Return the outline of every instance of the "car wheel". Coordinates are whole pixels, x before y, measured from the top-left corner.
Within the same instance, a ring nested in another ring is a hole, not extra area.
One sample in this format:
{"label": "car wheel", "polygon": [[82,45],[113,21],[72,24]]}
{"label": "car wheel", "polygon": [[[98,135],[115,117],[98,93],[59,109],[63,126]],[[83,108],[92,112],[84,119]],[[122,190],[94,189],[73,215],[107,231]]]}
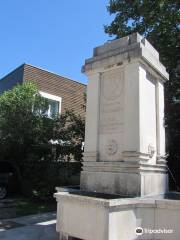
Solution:
{"label": "car wheel", "polygon": [[4,186],[0,186],[0,199],[4,199],[7,195],[7,188]]}

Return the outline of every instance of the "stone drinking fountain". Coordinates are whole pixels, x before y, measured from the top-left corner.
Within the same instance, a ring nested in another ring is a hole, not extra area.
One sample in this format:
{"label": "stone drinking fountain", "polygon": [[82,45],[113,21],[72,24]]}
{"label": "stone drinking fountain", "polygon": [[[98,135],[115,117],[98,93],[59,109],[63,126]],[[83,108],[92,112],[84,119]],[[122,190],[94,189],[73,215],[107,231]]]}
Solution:
{"label": "stone drinking fountain", "polygon": [[81,174],[80,190],[61,188],[55,195],[57,202],[57,230],[60,236],[60,240],[80,239],[85,240],[123,240],[146,239],[163,239],[180,240],[180,194],[168,192],[168,178],[165,151],[164,106],[164,84],[169,78],[165,68],[159,60],[159,54],[145,38],[136,33],[126,37],[109,42],[94,49],[93,57],[85,61],[83,71],[88,77],[85,144],[83,167]]}

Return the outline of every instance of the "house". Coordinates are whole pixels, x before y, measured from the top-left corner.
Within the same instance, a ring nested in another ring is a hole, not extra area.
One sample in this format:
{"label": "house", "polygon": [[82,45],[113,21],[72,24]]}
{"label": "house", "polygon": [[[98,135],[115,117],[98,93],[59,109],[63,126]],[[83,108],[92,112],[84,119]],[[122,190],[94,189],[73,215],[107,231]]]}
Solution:
{"label": "house", "polygon": [[37,67],[27,64],[23,64],[8,74],[0,80],[0,94],[12,88],[17,84],[21,84],[24,82],[30,81],[36,84],[38,88],[39,92],[43,97],[47,98],[49,103],[48,116],[59,113],[63,113],[66,109],[73,110],[76,114],[80,114],[83,117],[85,117],[85,109],[83,108],[84,102],[84,94],[86,91],[86,85],[59,75]]}

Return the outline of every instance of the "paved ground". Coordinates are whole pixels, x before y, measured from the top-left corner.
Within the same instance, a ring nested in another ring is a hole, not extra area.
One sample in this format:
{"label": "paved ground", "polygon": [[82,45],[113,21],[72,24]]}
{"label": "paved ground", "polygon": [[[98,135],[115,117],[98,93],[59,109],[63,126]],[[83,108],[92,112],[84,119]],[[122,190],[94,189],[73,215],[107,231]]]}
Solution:
{"label": "paved ground", "polygon": [[58,235],[56,232],[55,226],[56,222],[56,213],[52,212],[54,213],[48,213],[33,215],[18,218],[14,218],[0,221],[0,240],[58,240]]}

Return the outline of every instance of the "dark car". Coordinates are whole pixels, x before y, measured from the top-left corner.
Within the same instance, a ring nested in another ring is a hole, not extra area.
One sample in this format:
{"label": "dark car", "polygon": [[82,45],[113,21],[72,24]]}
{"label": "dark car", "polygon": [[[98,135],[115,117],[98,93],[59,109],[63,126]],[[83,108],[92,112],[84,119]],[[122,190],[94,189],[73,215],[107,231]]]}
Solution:
{"label": "dark car", "polygon": [[0,161],[0,199],[2,199],[14,193],[17,193],[19,190],[19,175],[17,167],[12,163],[8,161]]}

